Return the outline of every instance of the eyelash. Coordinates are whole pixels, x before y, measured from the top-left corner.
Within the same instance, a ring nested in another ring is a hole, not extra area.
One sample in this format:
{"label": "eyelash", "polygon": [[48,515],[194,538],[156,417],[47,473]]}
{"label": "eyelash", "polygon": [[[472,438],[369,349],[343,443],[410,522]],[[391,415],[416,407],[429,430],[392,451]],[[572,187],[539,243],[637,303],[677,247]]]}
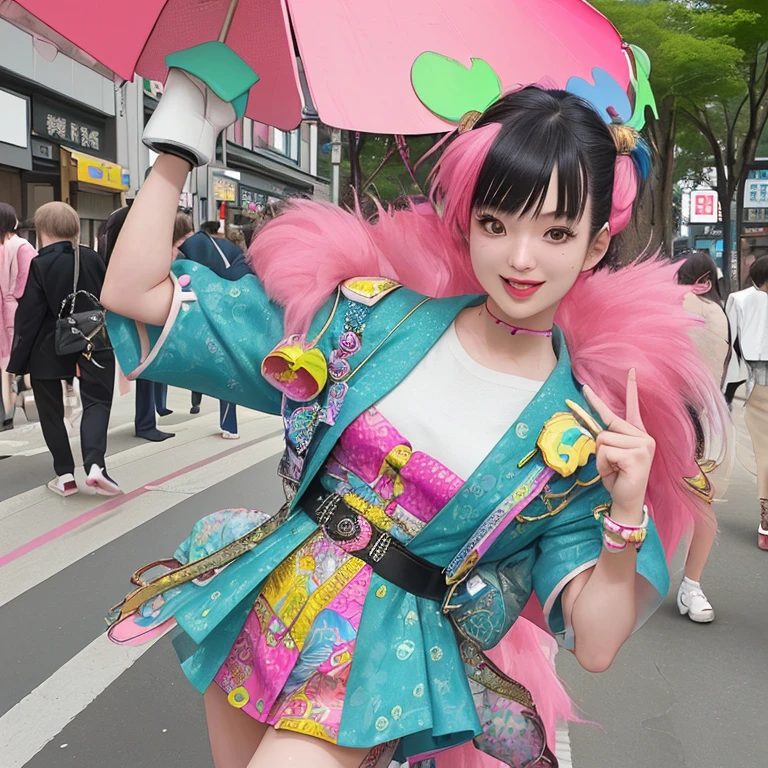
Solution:
{"label": "eyelash", "polygon": [[496,233],[490,232],[487,225],[490,223],[499,223],[503,228],[503,224],[495,217],[491,215],[487,214],[478,214],[477,219],[481,225],[489,234],[498,236],[503,233]]}
{"label": "eyelash", "polygon": [[544,234],[549,235],[553,232],[559,232],[564,234],[566,236],[560,240],[552,240],[551,242],[555,243],[560,244],[564,243],[573,238],[576,237],[576,233],[572,230],[568,228],[564,227],[556,227],[549,230]]}

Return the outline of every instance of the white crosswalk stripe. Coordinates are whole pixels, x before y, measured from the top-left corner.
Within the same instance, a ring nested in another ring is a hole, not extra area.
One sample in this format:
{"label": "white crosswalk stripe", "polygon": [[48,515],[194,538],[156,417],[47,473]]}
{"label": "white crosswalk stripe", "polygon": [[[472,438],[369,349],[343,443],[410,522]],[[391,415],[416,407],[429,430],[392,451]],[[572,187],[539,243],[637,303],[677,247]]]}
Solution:
{"label": "white crosswalk stripe", "polygon": [[155,641],[133,647],[116,647],[103,633],[0,718],[0,743],[3,747],[2,768],[21,768],[31,759],[67,725],[139,658],[153,646]]}

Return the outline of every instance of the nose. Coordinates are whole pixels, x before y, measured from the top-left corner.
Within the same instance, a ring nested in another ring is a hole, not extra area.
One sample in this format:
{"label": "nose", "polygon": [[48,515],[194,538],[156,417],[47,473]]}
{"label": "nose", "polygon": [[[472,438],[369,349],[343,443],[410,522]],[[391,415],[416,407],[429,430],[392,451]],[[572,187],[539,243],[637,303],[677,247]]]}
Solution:
{"label": "nose", "polygon": [[511,240],[507,257],[507,262],[509,267],[520,273],[530,271],[535,268],[536,262],[533,244],[527,236],[518,236],[510,239]]}

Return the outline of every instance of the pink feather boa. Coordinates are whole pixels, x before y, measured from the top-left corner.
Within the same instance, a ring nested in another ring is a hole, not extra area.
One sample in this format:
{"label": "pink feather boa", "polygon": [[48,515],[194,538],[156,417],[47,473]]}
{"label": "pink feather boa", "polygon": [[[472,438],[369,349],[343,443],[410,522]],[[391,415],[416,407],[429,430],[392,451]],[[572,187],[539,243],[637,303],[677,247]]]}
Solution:
{"label": "pink feather boa", "polygon": [[[647,260],[612,272],[607,270],[581,276],[561,304],[555,319],[566,335],[575,379],[591,386],[618,415],[623,415],[627,370],[636,367],[642,419],[658,445],[649,483],[648,498],[668,560],[699,511],[701,503],[687,488],[683,477],[696,475],[695,436],[687,406],[694,407],[710,430],[723,435],[728,418],[724,402],[704,363],[699,359],[690,334],[701,322],[682,308],[683,297],[691,288],[675,283],[676,267],[659,260]],[[467,249],[458,229],[437,216],[428,204],[392,214],[380,208],[376,225],[335,206],[298,200],[259,234],[250,249],[252,264],[271,298],[284,307],[286,331],[304,332],[318,308],[342,280],[355,276],[382,276],[395,279],[417,292],[437,297],[482,291],[471,271]],[[549,745],[553,748],[557,720],[577,720],[570,700],[554,670],[555,645],[551,637],[531,621],[521,618],[490,656],[505,671],[531,689],[547,729]],[[443,752],[438,759],[438,768],[495,768],[501,765],[468,745]]]}

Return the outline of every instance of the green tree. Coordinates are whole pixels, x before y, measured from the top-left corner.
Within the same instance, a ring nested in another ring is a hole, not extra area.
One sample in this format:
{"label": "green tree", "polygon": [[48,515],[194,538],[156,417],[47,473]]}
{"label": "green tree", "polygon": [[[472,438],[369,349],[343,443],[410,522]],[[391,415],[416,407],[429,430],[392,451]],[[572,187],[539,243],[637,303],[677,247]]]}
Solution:
{"label": "green tree", "polygon": [[659,118],[648,122],[647,132],[654,151],[655,159],[651,178],[641,201],[639,215],[635,217],[634,230],[626,234],[634,240],[630,248],[636,252],[649,245],[653,247],[662,245],[671,250],[675,222],[673,195],[676,157],[675,149],[679,134],[681,102],[695,99],[702,103],[720,97],[732,97],[739,89],[743,51],[734,45],[732,35],[738,23],[731,14],[710,8],[709,4],[674,0],[641,0],[637,3],[620,0],[592,0],[593,4],[613,22],[627,41],[643,48],[649,55],[652,65],[650,79],[657,101]]}
{"label": "green tree", "polygon": [[697,128],[708,143],[717,176],[716,187],[723,215],[725,269],[727,285],[736,282],[736,262],[731,251],[733,227],[731,205],[756,156],[768,119],[768,7],[765,0],[716,0],[697,4],[713,17],[727,18],[732,25],[730,33],[733,47],[743,54],[737,66],[738,77],[731,87],[708,98],[687,93],[683,102],[682,115]]}
{"label": "green tree", "polygon": [[[353,206],[356,193],[362,205],[372,205],[370,198],[374,197],[386,204],[402,197],[422,194],[425,190],[427,178],[438,155],[428,158],[412,176],[407,166],[412,166],[433,147],[443,134],[402,137],[404,142],[399,147],[395,136],[383,134],[356,133],[349,131],[343,133],[343,157],[340,175],[342,188],[341,203]],[[406,154],[405,160],[402,153]]]}

